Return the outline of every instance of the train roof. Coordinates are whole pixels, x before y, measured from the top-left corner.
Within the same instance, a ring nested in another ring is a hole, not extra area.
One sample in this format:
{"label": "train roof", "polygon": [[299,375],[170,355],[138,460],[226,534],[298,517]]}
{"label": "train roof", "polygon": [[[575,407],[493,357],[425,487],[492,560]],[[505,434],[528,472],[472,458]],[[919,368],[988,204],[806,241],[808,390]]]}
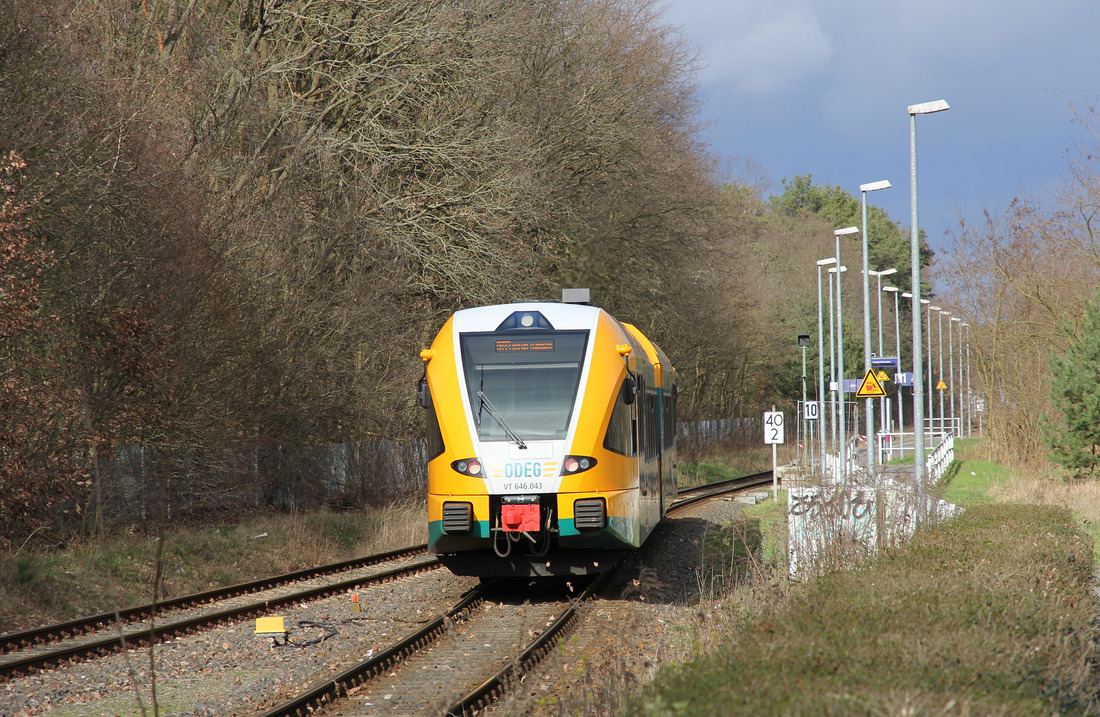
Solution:
{"label": "train roof", "polygon": [[[453,316],[453,325],[455,330],[461,332],[498,330],[512,315],[518,315],[516,320],[522,320],[523,315],[540,316],[556,330],[592,329],[601,313],[607,314],[602,308],[592,306],[553,302],[519,302],[515,303],[486,306],[459,310]],[[538,328],[537,322],[530,328]]]}

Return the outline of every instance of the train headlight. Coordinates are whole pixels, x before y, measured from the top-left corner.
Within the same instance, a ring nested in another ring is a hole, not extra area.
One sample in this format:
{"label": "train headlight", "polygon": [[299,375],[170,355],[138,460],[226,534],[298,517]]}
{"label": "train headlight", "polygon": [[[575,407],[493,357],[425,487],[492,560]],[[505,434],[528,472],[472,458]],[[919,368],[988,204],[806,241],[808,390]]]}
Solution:
{"label": "train headlight", "polygon": [[451,466],[456,471],[465,475],[476,477],[482,477],[482,466],[479,460],[475,459],[465,459],[452,462]]}
{"label": "train headlight", "polygon": [[597,463],[596,459],[585,456],[566,456],[563,465],[563,471],[565,475],[570,475],[586,471],[594,467]]}

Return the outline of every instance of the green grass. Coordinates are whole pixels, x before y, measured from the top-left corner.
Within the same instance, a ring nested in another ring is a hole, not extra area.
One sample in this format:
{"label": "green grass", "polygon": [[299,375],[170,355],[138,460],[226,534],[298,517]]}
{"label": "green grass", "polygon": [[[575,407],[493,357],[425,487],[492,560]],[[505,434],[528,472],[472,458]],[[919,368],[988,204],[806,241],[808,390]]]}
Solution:
{"label": "green grass", "polygon": [[967,506],[978,504],[995,502],[994,490],[1006,484],[1010,477],[1008,469],[997,463],[980,458],[982,443],[980,439],[955,439],[955,459],[949,467],[940,483],[943,499],[958,505]]}
{"label": "green grass", "polygon": [[711,460],[692,463],[682,463],[677,466],[678,482],[681,486],[692,486],[708,484],[741,477],[749,474],[754,471],[746,470],[735,464],[733,460],[717,458]]}
{"label": "green grass", "polygon": [[944,482],[944,499],[950,502],[965,506],[996,501],[990,492],[991,488],[1003,485],[1008,478],[1008,470],[1000,465],[986,460],[957,460],[952,465]]}
{"label": "green grass", "polygon": [[[976,440],[957,440],[956,458],[940,488],[945,499],[967,508],[960,517],[919,531],[911,540],[870,560],[864,569],[835,571],[785,590],[780,579],[754,609],[728,613],[725,627],[708,626],[705,633],[723,636],[710,651],[698,651],[693,661],[661,672],[624,713],[651,715],[765,714],[980,714],[1009,715],[1096,714],[1100,707],[1094,688],[1100,654],[1096,645],[1095,600],[1091,594],[1094,526],[1070,505],[1005,503],[1006,485],[1021,478],[983,456],[984,446]],[[726,534],[748,538],[741,549],[732,541],[711,544],[713,558],[736,566],[755,550],[756,559],[774,570],[785,541],[785,513],[782,491],[779,499],[746,509],[739,520],[744,527]],[[727,596],[720,604],[738,604]]]}
{"label": "green grass", "polygon": [[1082,714],[1097,709],[1093,689],[1096,628],[1091,594],[1091,544],[1066,508],[980,503],[955,520],[918,533],[909,543],[882,556],[864,570],[837,572],[795,587],[790,597],[758,616],[737,640],[683,666],[664,672],[627,712],[631,714],[668,715],[750,714],[985,714],[1017,715]]}

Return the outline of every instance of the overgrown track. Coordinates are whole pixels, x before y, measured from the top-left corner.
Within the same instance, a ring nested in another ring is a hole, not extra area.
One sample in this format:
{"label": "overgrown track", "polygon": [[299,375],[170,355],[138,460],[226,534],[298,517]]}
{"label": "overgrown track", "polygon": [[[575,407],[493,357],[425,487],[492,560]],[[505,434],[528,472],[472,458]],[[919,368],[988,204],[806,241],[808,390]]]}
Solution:
{"label": "overgrown track", "polygon": [[[385,700],[372,705],[372,713],[378,708],[397,714],[424,711],[410,703],[434,705],[433,714],[466,715],[479,711],[500,696],[509,684],[519,679],[539,662],[576,623],[578,605],[594,596],[611,573],[605,573],[590,581],[577,598],[550,601],[539,604],[509,605],[503,602],[494,604],[494,609],[474,614],[492,592],[500,589],[499,584],[483,584],[471,591],[449,611],[381,653],[321,683],[289,701],[264,713],[258,717],[306,717],[323,708],[325,714],[353,714],[361,706],[350,703],[349,697],[359,692],[362,685],[383,675],[388,682],[378,689],[387,693]],[[438,683],[430,684],[418,673],[418,657],[420,666],[442,664],[466,672],[465,680],[471,685],[461,697],[453,700],[447,697],[448,686]],[[513,623],[517,613],[535,612],[524,616],[529,625],[538,625],[537,636],[518,650],[506,639],[518,630]],[[423,655],[444,639],[448,638],[452,645],[440,648],[442,656]],[[463,623],[462,636],[453,628]]]}
{"label": "overgrown track", "polygon": [[697,486],[679,489],[677,499],[670,507],[670,513],[709,499],[719,495],[771,485],[773,478],[773,474],[770,470],[736,478]]}
{"label": "overgrown track", "polygon": [[[496,615],[473,616],[473,612],[486,601],[487,587],[483,585],[471,592],[445,614],[437,618],[389,649],[329,679],[289,701],[264,713],[259,717],[304,717],[322,709],[325,714],[350,714],[369,705],[371,713],[421,711],[399,700],[407,692],[430,692],[441,689],[413,672],[414,657],[430,649],[447,635],[448,627],[461,623],[478,638],[469,641],[477,645],[496,643],[502,629],[493,625]],[[457,700],[436,702],[436,713],[451,715],[469,715],[480,711],[498,698],[541,660],[576,623],[578,605],[594,596],[615,571],[609,571],[594,579],[575,600],[562,602],[553,621],[528,644],[517,650],[504,645],[489,656],[481,655],[476,660],[488,674],[493,668],[484,666],[491,663],[499,665],[492,674]],[[723,495],[770,484],[773,474],[769,471],[739,478],[681,490],[677,501],[670,509],[670,514],[686,510],[689,506]],[[387,696],[372,703],[349,705],[349,697],[372,689]],[[388,673],[390,682],[384,686],[366,684]],[[420,656],[423,663],[443,662],[445,658]],[[475,659],[469,652],[462,652],[462,662]],[[447,667],[459,667],[454,660]]]}
{"label": "overgrown track", "polygon": [[[353,589],[359,586],[398,579],[440,566],[439,560],[426,556],[412,564],[353,578],[271,596],[189,618],[173,620],[163,614],[170,610],[180,610],[289,586],[296,583],[414,557],[424,553],[426,544],[395,551],[304,570],[196,594],[156,604],[74,620],[68,622],[0,636],[0,679],[63,661],[109,652],[126,647],[157,642],[227,621],[236,620],[267,611],[273,607],[306,601]],[[117,630],[109,637],[79,639],[83,635],[112,625],[124,625],[121,636]],[[165,621],[155,627],[126,628],[125,624],[146,620],[154,616]],[[65,643],[57,646],[49,645],[60,641]]]}
{"label": "overgrown track", "polygon": [[[435,558],[423,554],[425,545],[260,580],[164,602],[27,631],[0,636],[0,681],[59,662],[116,651],[121,648],[157,642],[218,624],[269,613],[272,608],[336,594],[371,584],[393,580],[439,566]],[[460,688],[432,683],[438,694],[432,708],[462,715],[481,709],[498,697],[509,683],[531,669],[577,619],[575,598],[552,599],[530,606],[510,605],[512,628],[506,621],[496,627],[488,616],[506,612],[500,604],[484,610],[475,620],[472,615],[486,598],[482,588],[472,592],[446,614],[374,657],[321,683],[267,715],[306,715],[323,705],[342,702],[346,695],[372,689],[407,670],[407,664],[418,663],[435,671],[466,661],[465,656],[491,644]],[[768,484],[772,477],[770,471],[729,481],[683,489],[668,513],[672,515],[699,501]],[[445,635],[452,643],[456,632],[488,635],[474,638],[472,644],[441,658],[436,651],[422,655]],[[301,589],[293,584],[358,569],[357,576],[335,576]],[[415,695],[418,685],[426,685],[424,676],[413,676],[409,690],[397,686],[394,691]],[[401,559],[409,564],[389,569],[370,570],[370,566]],[[518,634],[539,633],[528,645],[520,645]],[[166,610],[181,611],[194,607],[190,615],[166,616]],[[534,631],[516,629],[516,621],[537,626]],[[599,586],[594,584],[585,591],[584,598],[594,593]],[[208,605],[217,600],[228,601],[233,605]],[[468,692],[463,698],[453,699],[464,690]]]}

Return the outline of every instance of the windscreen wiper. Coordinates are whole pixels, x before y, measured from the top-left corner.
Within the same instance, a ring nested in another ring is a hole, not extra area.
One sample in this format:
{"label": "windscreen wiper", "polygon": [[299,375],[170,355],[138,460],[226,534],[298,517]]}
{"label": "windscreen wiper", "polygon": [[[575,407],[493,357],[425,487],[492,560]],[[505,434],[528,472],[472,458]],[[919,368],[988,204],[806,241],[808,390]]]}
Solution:
{"label": "windscreen wiper", "polygon": [[479,413],[481,407],[487,409],[490,415],[501,427],[510,441],[515,443],[521,449],[527,449],[526,444],[515,430],[512,429],[507,423],[500,412],[487,397],[483,391],[478,390],[477,394],[481,402],[479,409]]}

